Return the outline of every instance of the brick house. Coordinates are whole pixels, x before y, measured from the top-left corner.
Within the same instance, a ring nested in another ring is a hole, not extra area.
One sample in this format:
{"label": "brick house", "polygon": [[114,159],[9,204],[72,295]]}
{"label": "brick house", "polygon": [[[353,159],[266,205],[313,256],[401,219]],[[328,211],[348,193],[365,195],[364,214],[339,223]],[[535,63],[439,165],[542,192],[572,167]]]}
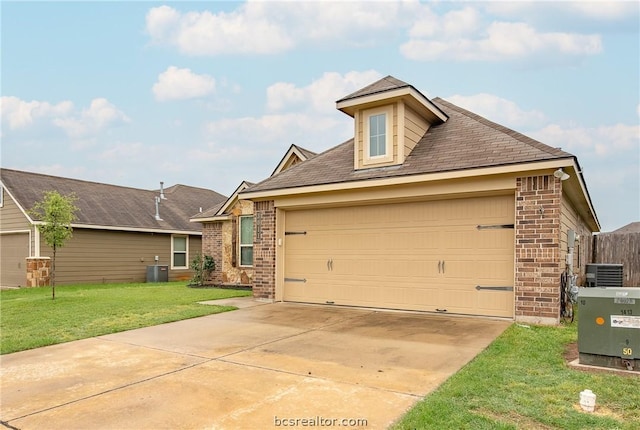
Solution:
{"label": "brick house", "polygon": [[[253,252],[254,206],[252,201],[239,199],[239,194],[254,184],[244,180],[231,195],[228,199],[192,217],[190,221],[194,223],[202,223],[203,243],[203,254],[212,256],[216,264],[216,268],[209,279],[210,283],[218,285],[251,286],[253,282],[254,271]],[[292,144],[286,152],[274,170],[271,176],[275,175],[316,155],[316,153]]]}
{"label": "brick house", "polygon": [[600,228],[577,157],[544,144],[459,107],[440,98],[429,99],[414,87],[393,77],[388,76],[337,101],[337,108],[354,119],[354,138],[238,192],[238,199],[253,201],[253,295],[258,300],[299,302],[504,317],[528,323],[558,324],[560,308],[560,276],[565,270],[582,277],[590,254],[591,234]]}

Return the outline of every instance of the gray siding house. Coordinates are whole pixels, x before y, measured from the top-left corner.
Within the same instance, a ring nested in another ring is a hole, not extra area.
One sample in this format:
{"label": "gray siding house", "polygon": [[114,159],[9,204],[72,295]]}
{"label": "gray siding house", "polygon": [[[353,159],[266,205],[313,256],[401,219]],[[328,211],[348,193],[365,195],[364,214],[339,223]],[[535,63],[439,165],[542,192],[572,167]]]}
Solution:
{"label": "gray siding house", "polygon": [[[200,212],[202,207],[209,207],[225,201],[226,197],[212,190],[181,185],[155,190],[145,190],[0,168],[0,286],[26,286],[26,258],[51,256],[52,252],[42,239],[36,226],[41,222],[30,214],[31,207],[43,197],[43,192],[55,190],[64,195],[74,193],[78,199],[76,205],[80,209],[73,227],[73,237],[58,251],[56,265],[56,284],[123,282],[138,282],[146,280],[146,266],[156,264],[167,265],[169,269],[169,280],[187,280],[192,274],[189,265],[191,258],[202,251],[202,226],[189,222],[190,218]],[[156,198],[160,199],[156,213]]]}

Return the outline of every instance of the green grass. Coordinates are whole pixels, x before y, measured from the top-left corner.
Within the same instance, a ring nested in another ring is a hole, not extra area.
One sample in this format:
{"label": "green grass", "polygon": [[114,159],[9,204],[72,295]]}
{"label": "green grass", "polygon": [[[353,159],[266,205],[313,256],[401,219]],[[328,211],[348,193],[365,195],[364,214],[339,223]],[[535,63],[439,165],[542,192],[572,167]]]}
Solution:
{"label": "green grass", "polygon": [[47,287],[0,291],[0,353],[3,354],[138,328],[228,311],[235,308],[197,304],[200,301],[250,295],[248,291],[225,289],[200,289],[187,287],[185,282],[175,283],[158,283],[112,284],[56,286],[56,300],[51,299],[51,288]]}
{"label": "green grass", "polygon": [[[564,352],[567,345],[577,340],[577,321],[572,324],[555,327],[524,327],[514,324],[509,328],[480,355],[447,381],[438,389],[417,404],[392,428],[396,429],[608,429],[638,429],[640,425],[640,377],[616,375],[610,372],[590,373],[568,367],[564,359]],[[597,396],[596,413],[584,413],[579,406],[579,393],[585,389],[591,389]]]}

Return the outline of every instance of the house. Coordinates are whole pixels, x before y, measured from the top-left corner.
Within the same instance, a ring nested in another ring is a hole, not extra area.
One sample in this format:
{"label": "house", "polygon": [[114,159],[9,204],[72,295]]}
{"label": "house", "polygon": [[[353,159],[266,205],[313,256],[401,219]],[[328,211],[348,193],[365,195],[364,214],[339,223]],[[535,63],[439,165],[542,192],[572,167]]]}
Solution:
{"label": "house", "polygon": [[600,228],[577,157],[560,149],[551,147],[436,97],[432,101],[411,85],[388,76],[337,101],[337,109],[353,118],[355,137],[238,193],[239,200],[252,200],[255,224],[253,243],[253,294],[256,299],[504,317],[523,322],[557,325],[560,311],[560,278],[564,270],[583,276],[591,245],[590,236]]}
{"label": "house", "polygon": [[[55,190],[64,195],[75,193],[78,219],[73,224],[73,237],[58,251],[56,261],[56,284],[120,282],[141,282],[146,280],[147,265],[167,265],[169,280],[189,279],[192,273],[189,267],[190,259],[203,248],[201,227],[189,222],[190,216],[199,212],[201,207],[223,202],[225,197],[214,191],[182,185],[156,190],[145,190],[0,168],[0,176],[2,199],[0,203],[1,285],[6,286],[27,286],[27,257],[31,261],[39,261],[52,255],[51,249],[45,244],[36,226],[41,222],[29,212],[36,202],[42,199],[44,191]],[[34,283],[33,274],[30,274],[31,287]]]}
{"label": "house", "polygon": [[[209,283],[220,285],[251,286],[253,278],[253,229],[254,225],[253,208],[253,202],[239,199],[239,194],[254,184],[249,182],[243,181],[227,200],[192,217],[191,222],[202,223],[203,241],[203,254],[212,256],[216,264],[216,270],[212,273]],[[316,155],[315,153],[292,143],[274,170],[271,176],[275,175]]]}

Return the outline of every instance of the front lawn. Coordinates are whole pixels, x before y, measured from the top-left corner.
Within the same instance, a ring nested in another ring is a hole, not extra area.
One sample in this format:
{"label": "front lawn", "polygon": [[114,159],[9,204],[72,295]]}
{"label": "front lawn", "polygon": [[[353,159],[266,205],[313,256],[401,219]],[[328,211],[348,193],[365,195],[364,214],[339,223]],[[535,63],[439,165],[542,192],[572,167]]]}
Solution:
{"label": "front lawn", "polygon": [[[609,372],[589,373],[568,367],[564,358],[564,352],[568,345],[577,340],[577,321],[570,325],[555,327],[525,327],[514,324],[508,329],[480,355],[407,413],[393,428],[400,429],[638,429],[640,424],[640,376],[622,376]],[[585,389],[591,389],[597,396],[595,413],[584,413],[579,406],[579,393]]]}
{"label": "front lawn", "polygon": [[51,287],[0,291],[0,353],[3,354],[138,328],[228,311],[235,308],[200,304],[196,302],[249,295],[250,291],[226,289],[206,289],[188,288],[184,282],[175,283],[145,283],[56,286],[56,300],[51,300]]}

